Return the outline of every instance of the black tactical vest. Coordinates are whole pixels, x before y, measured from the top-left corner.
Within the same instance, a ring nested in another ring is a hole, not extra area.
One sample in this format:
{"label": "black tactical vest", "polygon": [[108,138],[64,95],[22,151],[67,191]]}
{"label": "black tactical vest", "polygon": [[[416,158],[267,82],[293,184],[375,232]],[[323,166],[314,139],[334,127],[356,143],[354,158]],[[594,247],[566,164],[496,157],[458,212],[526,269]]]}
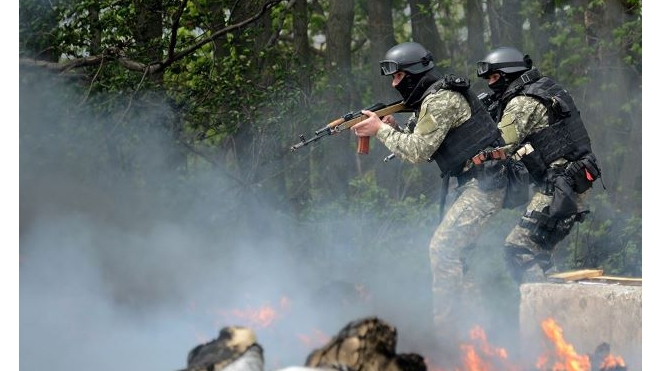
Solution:
{"label": "black tactical vest", "polygon": [[[565,89],[548,77],[541,77],[535,69],[524,74],[518,79],[512,83],[512,87],[504,94],[500,107],[505,107],[514,96],[521,95],[532,96],[540,100],[548,110],[549,120],[549,126],[524,138],[523,143],[529,142],[537,153],[535,156],[523,156],[522,160],[532,175],[542,176],[552,162],[562,157],[570,161],[575,161],[583,158],[586,154],[591,153],[591,145],[589,137],[579,112],[572,98]],[[530,74],[533,78],[529,79]]]}
{"label": "black tactical vest", "polygon": [[471,111],[470,118],[457,127],[450,130],[440,146],[432,156],[440,168],[443,175],[455,176],[461,173],[467,161],[474,156],[481,150],[490,146],[496,146],[500,144],[501,137],[496,123],[483,105],[479,100],[474,92],[469,89],[470,85],[468,80],[452,75],[444,75],[425,92],[424,96],[434,93],[441,89],[453,90],[462,94],[468,101]]}

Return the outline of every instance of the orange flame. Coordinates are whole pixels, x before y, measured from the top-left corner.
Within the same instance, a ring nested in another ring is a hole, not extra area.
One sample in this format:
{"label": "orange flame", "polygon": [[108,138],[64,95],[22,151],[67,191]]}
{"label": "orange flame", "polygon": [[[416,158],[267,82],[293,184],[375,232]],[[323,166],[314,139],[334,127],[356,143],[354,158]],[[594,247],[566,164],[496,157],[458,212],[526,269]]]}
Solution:
{"label": "orange flame", "polygon": [[470,332],[470,338],[475,344],[462,344],[461,348],[464,353],[463,358],[464,371],[497,371],[501,370],[516,371],[521,368],[509,364],[507,351],[503,348],[494,347],[488,343],[484,330],[480,326],[475,326]]}
{"label": "orange flame", "polygon": [[[462,358],[462,366],[452,371],[519,371],[524,368],[519,365],[514,365],[509,362],[506,349],[495,347],[489,344],[482,328],[476,325],[470,333],[471,343],[461,344]],[[573,346],[565,341],[563,337],[563,330],[553,319],[549,318],[542,322],[542,328],[546,336],[551,342],[554,347],[553,351],[548,352],[538,357],[536,364],[536,369],[546,371],[591,371],[589,355],[578,355]],[[601,371],[616,370],[619,366],[625,367],[623,359],[617,356],[607,355],[603,360],[600,367]],[[445,369],[434,367],[428,367],[434,371],[446,371]]]}
{"label": "orange flame", "polygon": [[265,304],[257,308],[248,307],[244,309],[218,310],[212,311],[219,317],[214,322],[214,326],[221,327],[228,323],[235,323],[237,318],[244,322],[242,324],[248,327],[263,328],[272,327],[276,321],[280,319],[284,313],[288,311],[291,305],[290,300],[286,297],[281,297],[279,300],[279,307],[275,308],[269,304]]}
{"label": "orange flame", "polygon": [[[573,346],[565,341],[563,337],[563,330],[551,317],[542,322],[542,328],[547,338],[550,339],[555,347],[554,352],[556,359],[551,369],[553,371],[591,371],[590,361],[588,355],[578,355]],[[551,360],[551,355],[546,354],[539,357],[537,364],[537,369],[544,369]]]}
{"label": "orange flame", "polygon": [[259,328],[263,328],[268,327],[273,323],[277,316],[276,312],[270,305],[266,305],[260,308],[256,309],[248,308],[242,311],[235,309],[230,312],[236,318],[246,320],[248,324]]}
{"label": "orange flame", "polygon": [[621,357],[608,354],[603,361],[600,366],[601,371],[602,370],[615,369],[620,366],[621,367],[625,367],[625,365],[624,361]]}

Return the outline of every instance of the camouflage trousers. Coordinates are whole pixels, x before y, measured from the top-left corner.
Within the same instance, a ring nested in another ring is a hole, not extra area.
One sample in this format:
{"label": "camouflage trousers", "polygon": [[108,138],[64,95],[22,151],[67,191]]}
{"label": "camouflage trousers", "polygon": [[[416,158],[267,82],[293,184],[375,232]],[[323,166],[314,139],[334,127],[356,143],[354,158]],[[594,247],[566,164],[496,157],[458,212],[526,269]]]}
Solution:
{"label": "camouflage trousers", "polygon": [[[480,188],[476,179],[472,179],[458,189],[459,195],[446,213],[442,221],[435,231],[429,247],[430,262],[432,271],[433,315],[436,337],[441,348],[455,346],[457,341],[465,339],[473,326],[487,321],[487,304],[482,302],[483,296],[474,274],[466,263],[466,258],[483,232],[487,224],[502,208],[505,189],[497,189],[485,191]],[[494,241],[490,247],[494,250],[492,255],[500,259],[504,256],[507,269],[517,283],[544,281],[546,272],[553,265],[551,260],[554,247],[544,249],[530,239],[530,230],[516,224],[504,241]],[[527,206],[527,214],[533,210],[542,211],[553,198],[536,190]],[[578,204],[582,209],[587,192],[578,196]]]}
{"label": "camouflage trousers", "polygon": [[[505,258],[507,267],[513,279],[518,283],[523,283],[542,282],[546,280],[546,276],[553,268],[552,256],[555,250],[557,243],[550,247],[542,247],[530,238],[531,230],[520,225],[516,224],[507,237],[505,241]],[[526,208],[526,211],[522,218],[523,222],[529,218],[525,215],[529,215],[534,211],[540,212],[551,203],[553,197],[536,190]],[[578,195],[577,196],[578,209],[584,209],[585,201],[588,191]]]}
{"label": "camouflage trousers", "polygon": [[[432,273],[433,315],[436,337],[440,349],[457,346],[457,340],[467,337],[469,330],[475,323],[468,323],[467,320],[478,322],[479,315],[471,310],[480,310],[484,307],[475,299],[480,296],[472,274],[468,270],[465,260],[467,255],[475,244],[490,219],[502,209],[505,189],[501,188],[485,191],[480,188],[476,179],[472,179],[457,189],[459,194],[447,211],[442,221],[435,231],[430,243],[429,250]],[[502,242],[493,244],[494,254],[501,256]],[[458,351],[448,351],[444,358],[449,357],[459,353]]]}

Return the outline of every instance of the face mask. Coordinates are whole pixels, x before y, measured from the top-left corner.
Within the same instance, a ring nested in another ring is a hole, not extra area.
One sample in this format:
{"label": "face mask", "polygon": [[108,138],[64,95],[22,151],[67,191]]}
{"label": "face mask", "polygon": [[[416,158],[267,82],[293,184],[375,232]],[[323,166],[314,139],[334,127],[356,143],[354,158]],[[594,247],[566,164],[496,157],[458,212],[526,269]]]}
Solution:
{"label": "face mask", "polygon": [[415,89],[416,86],[419,81],[419,76],[414,75],[410,74],[406,74],[402,80],[394,87],[400,94],[405,102],[410,96]]}
{"label": "face mask", "polygon": [[509,84],[507,83],[506,78],[504,75],[500,75],[500,78],[495,82],[491,84],[489,84],[489,88],[493,91],[494,94],[496,99],[499,99],[506,90]]}

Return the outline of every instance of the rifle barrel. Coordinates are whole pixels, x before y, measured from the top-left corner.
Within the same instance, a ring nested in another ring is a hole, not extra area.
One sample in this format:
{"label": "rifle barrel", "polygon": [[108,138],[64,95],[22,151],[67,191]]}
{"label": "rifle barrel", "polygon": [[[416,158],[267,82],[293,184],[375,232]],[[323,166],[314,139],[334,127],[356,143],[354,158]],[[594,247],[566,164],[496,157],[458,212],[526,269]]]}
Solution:
{"label": "rifle barrel", "polygon": [[[341,117],[336,119],[325,126],[315,131],[315,136],[307,140],[301,133],[300,138],[300,142],[293,145],[289,148],[292,152],[300,148],[316,141],[327,135],[332,135],[349,128],[367,118],[367,116],[362,114],[360,109],[359,111],[351,112]],[[405,111],[406,107],[402,102],[388,104],[378,103],[364,109],[375,112],[380,118],[400,111]]]}

